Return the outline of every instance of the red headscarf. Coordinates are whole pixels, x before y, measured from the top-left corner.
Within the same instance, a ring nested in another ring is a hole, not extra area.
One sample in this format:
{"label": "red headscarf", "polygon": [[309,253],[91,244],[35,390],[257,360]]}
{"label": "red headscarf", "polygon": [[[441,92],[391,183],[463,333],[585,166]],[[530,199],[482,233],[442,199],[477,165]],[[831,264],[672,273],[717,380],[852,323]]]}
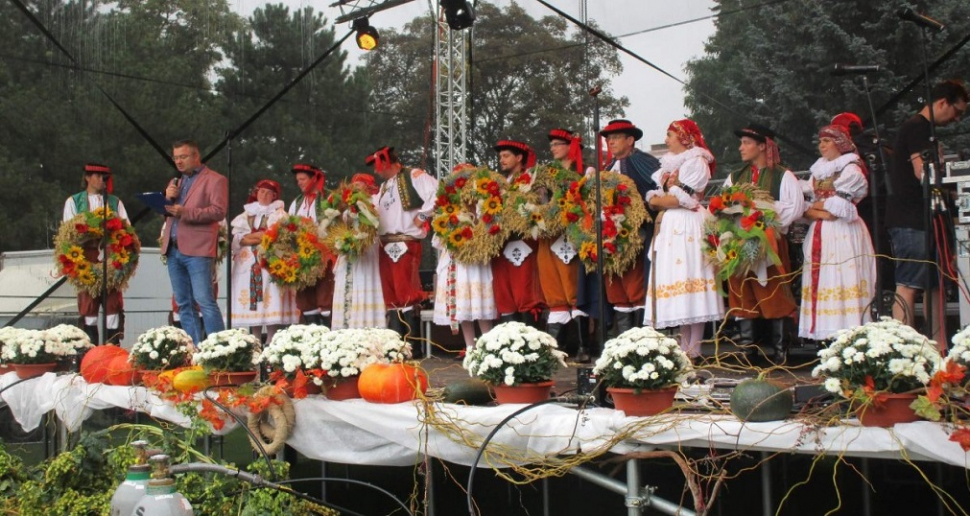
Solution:
{"label": "red headscarf", "polygon": [[365,158],[365,164],[374,166],[375,172],[380,173],[384,171],[391,163],[390,153],[393,152],[394,148],[384,146]]}
{"label": "red headscarf", "polygon": [[832,139],[840,153],[844,154],[856,151],[856,148],[850,136],[848,127],[834,124],[821,128],[818,134],[819,139],[826,137]]}
{"label": "red headscarf", "polygon": [[374,178],[372,175],[364,173],[358,173],[352,176],[351,183],[354,183],[363,185],[368,193],[372,195],[379,191]]}
{"label": "red headscarf", "polygon": [[273,180],[264,179],[259,181],[254,185],[246,202],[248,204],[257,201],[257,193],[259,189],[264,188],[272,191],[276,194],[276,199],[279,199],[281,194],[281,187],[279,183]]}
{"label": "red headscarf", "polygon": [[[688,149],[695,147],[699,147],[711,152],[699,128],[695,122],[689,119],[682,119],[671,123],[667,130],[676,134],[679,142]],[[710,162],[710,172],[712,176],[716,168],[716,158]],[[711,154],[713,159],[713,152]]]}
{"label": "red headscarf", "polygon": [[323,192],[325,185],[325,176],[322,170],[312,165],[306,164],[295,164],[292,168],[291,173],[304,173],[310,175],[313,179],[309,185],[303,193],[305,197],[308,201],[313,202],[318,195]]}

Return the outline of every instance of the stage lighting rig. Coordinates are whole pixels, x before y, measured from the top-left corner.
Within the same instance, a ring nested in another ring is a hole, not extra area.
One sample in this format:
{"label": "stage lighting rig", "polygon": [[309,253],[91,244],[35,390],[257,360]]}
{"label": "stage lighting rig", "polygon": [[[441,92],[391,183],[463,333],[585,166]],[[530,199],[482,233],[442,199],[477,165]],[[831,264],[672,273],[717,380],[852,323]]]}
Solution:
{"label": "stage lighting rig", "polygon": [[469,1],[465,0],[440,0],[440,6],[444,11],[447,24],[453,30],[462,30],[472,26],[476,18],[475,11]]}
{"label": "stage lighting rig", "polygon": [[376,29],[370,25],[367,17],[355,19],[352,27],[356,32],[356,41],[359,48],[363,50],[368,51],[375,49],[379,44],[379,35]]}

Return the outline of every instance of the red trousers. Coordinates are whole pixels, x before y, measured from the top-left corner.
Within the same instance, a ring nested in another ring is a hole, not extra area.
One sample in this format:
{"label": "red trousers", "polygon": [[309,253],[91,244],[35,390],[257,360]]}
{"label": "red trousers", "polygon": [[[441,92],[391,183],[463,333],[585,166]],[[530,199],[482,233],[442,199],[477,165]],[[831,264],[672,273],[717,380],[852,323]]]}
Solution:
{"label": "red trousers", "polygon": [[577,285],[579,274],[580,259],[576,257],[567,265],[550,249],[555,240],[549,239],[541,239],[538,243],[538,267],[541,290],[545,301],[551,311],[568,311],[576,306],[577,298]]}
{"label": "red trousers", "polygon": [[496,306],[500,315],[521,312],[533,312],[540,311],[545,307],[540,284],[538,266],[538,243],[534,240],[522,240],[533,250],[517,267],[501,253],[491,261],[493,276],[493,288]]}
{"label": "red trousers", "polygon": [[606,278],[606,293],[608,302],[621,308],[644,306],[646,293],[644,270],[645,266],[643,252],[637,254],[632,267],[620,276],[611,276]]}
{"label": "red trousers", "polygon": [[319,279],[315,285],[311,287],[297,291],[296,298],[296,303],[299,310],[303,313],[319,309],[324,312],[332,310],[335,285],[335,281],[332,262],[327,268],[325,275]]}
{"label": "red trousers", "polygon": [[750,273],[744,277],[733,277],[729,278],[728,290],[730,314],[737,317],[775,319],[791,316],[797,308],[789,286],[793,278],[784,274],[790,267],[787,239],[781,237],[778,241],[778,254],[782,263],[780,267],[772,265],[767,268],[767,281],[765,286],[760,284],[756,275]]}
{"label": "red trousers", "polygon": [[422,249],[421,240],[410,240],[404,242],[407,246],[407,252],[401,256],[396,262],[388,255],[384,247],[386,244],[382,241],[379,253],[379,266],[381,277],[381,282],[385,305],[388,310],[394,310],[412,307],[424,301],[427,297],[421,285],[419,272]]}

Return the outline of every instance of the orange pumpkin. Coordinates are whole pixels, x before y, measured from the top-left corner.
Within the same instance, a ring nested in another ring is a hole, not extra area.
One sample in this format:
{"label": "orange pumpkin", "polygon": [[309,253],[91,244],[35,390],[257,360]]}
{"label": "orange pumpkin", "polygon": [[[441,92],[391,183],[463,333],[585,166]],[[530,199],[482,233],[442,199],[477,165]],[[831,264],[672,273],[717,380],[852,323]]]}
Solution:
{"label": "orange pumpkin", "polygon": [[117,386],[131,386],[134,382],[135,374],[135,370],[129,361],[129,353],[123,349],[124,354],[119,354],[112,358],[108,364],[108,374],[105,383]]}
{"label": "orange pumpkin", "polygon": [[399,363],[391,364],[374,364],[366,368],[359,376],[358,386],[361,397],[370,402],[390,404],[405,402],[417,398],[419,393],[423,395],[426,391],[428,386],[428,378],[426,373],[415,366]]}
{"label": "orange pumpkin", "polygon": [[122,356],[127,360],[128,354],[124,349],[114,345],[101,345],[90,349],[86,352],[82,360],[80,369],[82,377],[89,383],[105,383],[111,372],[111,362],[115,357]]}

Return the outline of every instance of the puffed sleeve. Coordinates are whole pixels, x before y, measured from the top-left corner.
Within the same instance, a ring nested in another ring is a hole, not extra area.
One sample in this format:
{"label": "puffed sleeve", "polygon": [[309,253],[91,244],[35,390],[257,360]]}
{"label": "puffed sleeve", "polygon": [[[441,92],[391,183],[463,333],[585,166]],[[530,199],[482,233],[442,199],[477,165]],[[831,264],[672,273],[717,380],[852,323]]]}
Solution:
{"label": "puffed sleeve", "polygon": [[839,218],[850,222],[858,218],[856,204],[868,194],[868,182],[860,167],[853,162],[845,167],[833,185],[836,191],[836,195],[826,199],[823,206],[826,211]]}
{"label": "puffed sleeve", "polygon": [[780,186],[779,199],[775,201],[775,210],[784,233],[787,233],[787,229],[790,224],[802,216],[805,211],[805,203],[801,187],[795,175],[790,171],[786,169]]}
{"label": "puffed sleeve", "polygon": [[63,222],[71,219],[77,215],[76,205],[72,197],[68,197],[65,202],[63,213]]}
{"label": "puffed sleeve", "polygon": [[699,202],[696,197],[702,196],[710,178],[710,170],[708,162],[700,156],[686,160],[681,166],[678,175],[679,182],[683,185],[693,190],[693,194],[684,189],[679,186],[674,186],[669,189],[669,193],[675,196],[678,200],[682,208],[689,209],[694,209],[699,206]]}
{"label": "puffed sleeve", "polygon": [[419,169],[415,169],[411,171],[414,186],[420,196],[424,201],[422,205],[418,210],[418,214],[422,215],[426,218],[430,218],[433,214],[438,186],[438,180],[429,174]]}
{"label": "puffed sleeve", "polygon": [[243,212],[232,220],[230,227],[232,236],[231,243],[231,250],[234,255],[241,247],[240,241],[242,237],[251,232],[248,221],[248,218],[245,212]]}

